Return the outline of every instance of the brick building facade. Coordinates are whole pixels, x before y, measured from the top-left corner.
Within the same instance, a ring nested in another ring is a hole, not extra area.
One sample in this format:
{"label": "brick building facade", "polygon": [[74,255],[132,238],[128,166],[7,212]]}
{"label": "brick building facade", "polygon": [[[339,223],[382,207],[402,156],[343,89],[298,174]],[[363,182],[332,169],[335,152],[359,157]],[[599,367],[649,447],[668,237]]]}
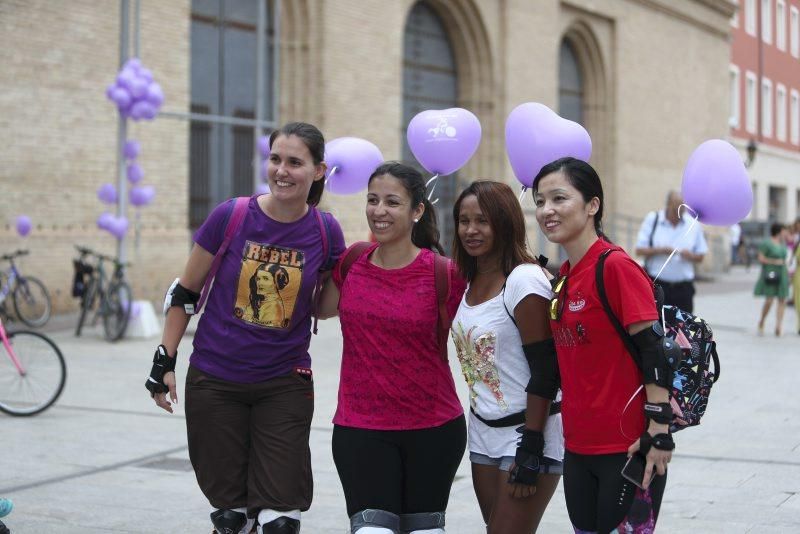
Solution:
{"label": "brick building facade", "polygon": [[[352,134],[374,142],[388,160],[403,158],[406,119],[418,99],[437,101],[436,84],[428,78],[441,76],[441,101],[470,109],[481,121],[484,136],[476,154],[450,185],[451,194],[476,177],[501,179],[516,184],[504,150],[504,123],[509,111],[522,102],[539,101],[584,124],[593,138],[592,162],[605,182],[610,232],[626,245],[644,213],[661,206],[666,190],[679,187],[683,167],[691,151],[706,138],[724,137],[727,131],[731,18],[736,8],[730,0],[422,0],[378,1],[268,0],[277,46],[275,117],[267,117],[276,124],[299,119],[317,124],[329,139]],[[101,182],[115,182],[117,114],[102,93],[119,67],[119,3],[89,0],[55,3],[42,0],[0,0],[0,167],[0,250],[24,245],[33,251],[23,267],[47,282],[61,311],[76,308],[68,293],[74,244],[78,242],[113,253],[114,239],[94,227],[102,208],[94,193]],[[132,125],[129,136],[141,140],[145,181],[158,189],[154,204],[142,210],[138,240],[129,232],[128,255],[134,263],[130,274],[137,297],[156,299],[181,270],[190,246],[190,190],[193,186],[192,129],[198,123],[193,71],[209,67],[196,54],[202,25],[249,28],[247,20],[217,23],[204,10],[219,0],[141,0],[141,57],[164,87],[166,101],[158,120]],[[366,237],[362,196],[325,195],[325,207],[338,215],[349,241]],[[24,241],[15,235],[12,219],[22,212],[32,217],[35,230]],[[547,249],[532,222],[530,230],[533,247]],[[236,180],[225,167],[215,180]],[[234,186],[217,188],[217,195],[240,191]],[[533,205],[528,195],[522,203],[529,212]],[[235,61],[236,49],[230,46],[225,52]],[[235,120],[247,124],[247,112]]]}

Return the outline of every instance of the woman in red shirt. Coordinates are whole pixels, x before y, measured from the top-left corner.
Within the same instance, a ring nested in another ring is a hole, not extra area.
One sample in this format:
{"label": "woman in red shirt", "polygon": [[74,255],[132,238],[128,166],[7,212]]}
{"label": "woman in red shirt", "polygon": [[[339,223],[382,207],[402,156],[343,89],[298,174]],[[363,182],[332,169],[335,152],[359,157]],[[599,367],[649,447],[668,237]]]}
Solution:
{"label": "woman in red shirt", "polygon": [[[562,390],[562,414],[566,449],[563,475],[565,496],[569,515],[576,533],[599,532],[653,532],[666,481],[666,468],[674,447],[668,428],[669,374],[660,358],[660,337],[652,327],[658,316],[654,301],[652,284],[642,269],[623,251],[611,243],[602,233],[603,196],[602,185],[596,171],[585,162],[572,158],[562,158],[543,167],[535,179],[533,187],[537,221],[548,239],[563,246],[568,256],[554,285],[556,295],[550,306],[551,326],[555,342]],[[638,362],[634,360],[607,316],[599,297],[595,280],[595,269],[599,258],[606,249],[614,249],[605,262],[604,283],[611,308],[630,335],[639,352]],[[622,475],[622,471],[630,457],[639,462],[644,475],[638,488]],[[644,394],[635,392],[644,384]]]}

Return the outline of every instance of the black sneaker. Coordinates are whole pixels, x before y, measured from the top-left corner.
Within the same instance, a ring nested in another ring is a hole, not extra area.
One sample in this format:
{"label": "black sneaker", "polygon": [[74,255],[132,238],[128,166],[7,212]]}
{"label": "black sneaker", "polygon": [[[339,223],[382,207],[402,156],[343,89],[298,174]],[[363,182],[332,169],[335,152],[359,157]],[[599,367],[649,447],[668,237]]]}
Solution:
{"label": "black sneaker", "polygon": [[247,516],[243,513],[230,510],[218,510],[210,514],[210,517],[215,529],[215,532],[219,534],[239,534],[242,529],[247,524]]}
{"label": "black sneaker", "polygon": [[300,534],[300,521],[289,517],[281,516],[262,526],[259,534]]}

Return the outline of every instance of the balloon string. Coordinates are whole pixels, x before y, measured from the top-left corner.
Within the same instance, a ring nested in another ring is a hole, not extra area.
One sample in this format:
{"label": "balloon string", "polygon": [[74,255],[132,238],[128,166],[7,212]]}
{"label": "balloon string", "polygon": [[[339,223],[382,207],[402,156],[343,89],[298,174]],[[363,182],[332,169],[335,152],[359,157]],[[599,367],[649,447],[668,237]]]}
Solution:
{"label": "balloon string", "polygon": [[524,196],[527,190],[527,186],[523,185],[522,184],[521,191],[519,197],[519,202],[522,203]]}
{"label": "balloon string", "polygon": [[334,166],[330,171],[324,182],[324,186],[328,186],[327,185],[329,181],[334,175],[338,169],[338,166]]}
{"label": "balloon string", "polygon": [[431,205],[435,205],[439,200],[438,196],[435,200],[431,201],[431,199],[435,190],[437,181],[439,174],[436,174],[426,182],[426,189],[433,182],[433,186],[430,191],[428,195],[428,200],[430,201]]}
{"label": "balloon string", "polygon": [[[694,215],[692,222],[682,236],[678,238],[677,243],[680,243],[684,238],[688,236],[699,217],[699,215],[696,211],[686,204],[681,204],[678,208],[678,213],[679,219],[683,219],[682,218],[681,208],[685,208],[689,211],[691,211]],[[666,260],[657,274],[654,278],[654,283],[656,282],[669,262],[674,256],[678,250],[678,247],[676,246]]]}

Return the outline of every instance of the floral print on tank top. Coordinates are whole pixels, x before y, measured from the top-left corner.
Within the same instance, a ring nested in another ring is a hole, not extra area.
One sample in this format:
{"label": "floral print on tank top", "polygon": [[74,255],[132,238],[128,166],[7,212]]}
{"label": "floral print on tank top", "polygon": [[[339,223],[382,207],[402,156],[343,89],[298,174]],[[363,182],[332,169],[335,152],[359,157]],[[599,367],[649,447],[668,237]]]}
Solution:
{"label": "floral print on tank top", "polygon": [[459,322],[452,327],[452,336],[461,365],[462,371],[470,391],[470,404],[474,409],[477,396],[474,384],[481,382],[485,384],[493,394],[498,405],[504,412],[508,409],[501,390],[499,376],[495,365],[496,349],[496,334],[492,332],[487,332],[473,339],[473,335],[476,325],[465,332],[463,325]]}

